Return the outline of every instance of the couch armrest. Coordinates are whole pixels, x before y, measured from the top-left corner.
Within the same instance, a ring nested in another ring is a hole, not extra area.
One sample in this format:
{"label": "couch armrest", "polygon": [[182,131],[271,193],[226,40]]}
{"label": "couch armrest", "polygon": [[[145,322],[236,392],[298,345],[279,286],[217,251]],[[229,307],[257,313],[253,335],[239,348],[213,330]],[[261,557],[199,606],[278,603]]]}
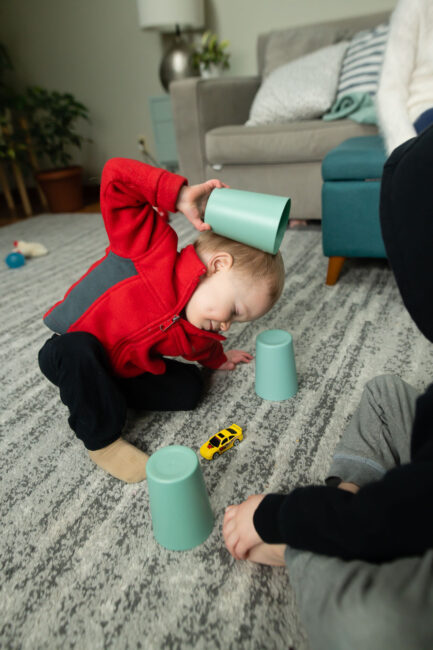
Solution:
{"label": "couch armrest", "polygon": [[260,77],[225,77],[213,79],[191,78],[170,83],[170,88],[178,154],[180,173],[188,178],[190,183],[197,183],[205,180],[205,168],[206,164],[205,147],[205,136],[206,132],[219,126],[241,124],[248,120],[250,107],[260,84]]}

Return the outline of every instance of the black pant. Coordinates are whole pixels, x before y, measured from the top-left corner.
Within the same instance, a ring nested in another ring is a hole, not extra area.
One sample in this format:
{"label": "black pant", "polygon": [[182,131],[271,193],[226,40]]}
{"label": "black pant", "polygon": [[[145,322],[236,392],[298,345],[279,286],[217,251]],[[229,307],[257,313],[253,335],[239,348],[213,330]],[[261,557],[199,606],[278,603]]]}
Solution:
{"label": "black pant", "polygon": [[433,250],[433,124],[416,137],[409,140],[395,149],[385,164],[381,185],[380,218],[385,249],[405,305],[415,323],[428,340],[433,341]]}
{"label": "black pant", "polygon": [[194,365],[166,359],[166,372],[162,375],[154,375],[148,372],[133,378],[122,378],[114,375],[102,344],[93,335],[83,332],[75,332],[62,335],[54,335],[46,341],[39,353],[39,365],[44,375],[59,388],[61,400],[69,409],[69,425],[89,450],[101,449],[117,439],[120,435],[126,419],[127,408],[168,411],[193,409],[201,398],[203,384],[200,370]]}

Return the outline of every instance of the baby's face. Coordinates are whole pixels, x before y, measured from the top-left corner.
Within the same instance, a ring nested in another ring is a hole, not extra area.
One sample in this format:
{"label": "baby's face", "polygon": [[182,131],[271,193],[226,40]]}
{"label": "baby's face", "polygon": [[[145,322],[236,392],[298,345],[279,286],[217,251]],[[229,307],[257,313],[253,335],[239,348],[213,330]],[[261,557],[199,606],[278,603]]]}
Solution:
{"label": "baby's face", "polygon": [[232,267],[220,269],[202,279],[186,306],[186,317],[189,322],[200,329],[217,332],[227,332],[233,322],[246,322],[255,320],[269,311],[271,304],[267,282],[263,279],[259,280],[246,277]]}

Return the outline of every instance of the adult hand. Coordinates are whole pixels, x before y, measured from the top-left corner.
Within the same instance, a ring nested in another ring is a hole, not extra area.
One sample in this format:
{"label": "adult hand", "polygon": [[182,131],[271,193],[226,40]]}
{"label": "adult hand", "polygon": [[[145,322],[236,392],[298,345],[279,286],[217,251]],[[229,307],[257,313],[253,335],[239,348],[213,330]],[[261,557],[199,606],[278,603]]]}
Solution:
{"label": "adult hand", "polygon": [[240,350],[230,350],[225,352],[227,357],[227,361],[222,364],[217,370],[235,370],[237,363],[250,363],[254,357],[250,354],[244,351]]}
{"label": "adult hand", "polygon": [[263,499],[265,495],[262,494],[258,495],[252,495],[245,501],[239,505],[231,505],[226,508],[223,524],[223,535],[226,546],[231,555],[237,560],[247,559],[250,550],[256,546],[263,543],[263,541],[256,531],[253,522],[253,516],[255,511]]}
{"label": "adult hand", "polygon": [[214,188],[218,188],[229,187],[217,179],[212,179],[203,183],[190,186],[183,186],[179,193],[176,206],[177,210],[183,213],[196,229],[200,231],[211,230],[211,226],[203,222],[206,205],[210,195]]}

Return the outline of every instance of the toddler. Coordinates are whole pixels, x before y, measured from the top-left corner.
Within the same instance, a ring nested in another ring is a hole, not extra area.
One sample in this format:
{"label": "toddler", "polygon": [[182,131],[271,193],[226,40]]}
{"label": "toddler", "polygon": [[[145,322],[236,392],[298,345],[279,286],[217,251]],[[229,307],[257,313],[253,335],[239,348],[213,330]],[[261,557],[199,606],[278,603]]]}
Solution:
{"label": "toddler", "polygon": [[[55,332],[38,353],[40,368],[47,378],[59,388],[61,400],[69,408],[69,425],[87,449],[92,460],[111,475],[126,482],[138,482],[144,479],[147,455],[121,437],[127,408],[154,410],[188,410],[196,407],[202,392],[201,373],[195,364],[182,362],[169,358],[179,356],[212,369],[233,370],[238,363],[251,361],[253,357],[243,350],[223,350],[222,342],[232,323],[252,321],[265,314],[280,297],[284,281],[284,270],[281,254],[272,255],[214,234],[202,220],[206,204],[212,189],[224,186],[219,180],[213,180],[189,187],[185,178],[137,161],[118,158],[108,161],[104,168],[101,185],[101,209],[110,244],[105,255],[90,268],[44,316],[45,324]],[[177,252],[177,234],[158,214],[158,210],[183,213],[201,234],[196,243]]]}

